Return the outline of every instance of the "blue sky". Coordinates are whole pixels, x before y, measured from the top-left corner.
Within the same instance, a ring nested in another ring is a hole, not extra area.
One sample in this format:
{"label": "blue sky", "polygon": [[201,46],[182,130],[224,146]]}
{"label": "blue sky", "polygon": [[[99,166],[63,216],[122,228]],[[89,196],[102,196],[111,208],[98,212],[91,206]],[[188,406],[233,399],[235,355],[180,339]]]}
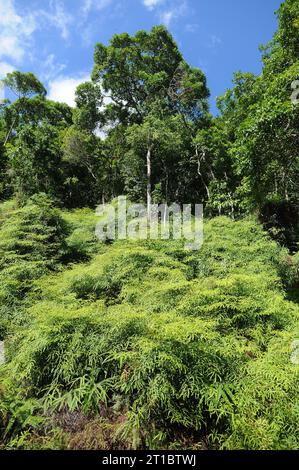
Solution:
{"label": "blue sky", "polygon": [[93,66],[93,49],[96,42],[107,43],[113,34],[127,31],[134,34],[138,29],[149,29],[156,24],[165,24],[174,36],[185,58],[191,65],[199,67],[206,73],[211,94],[211,111],[216,112],[215,99],[231,86],[232,73],[239,70],[259,73],[261,69],[261,55],[258,48],[270,40],[277,27],[277,22],[274,12],[281,5],[281,0],[0,0],[0,77],[13,70],[32,71],[44,82],[48,90],[50,98],[73,103],[74,90],[79,83],[88,79]]}

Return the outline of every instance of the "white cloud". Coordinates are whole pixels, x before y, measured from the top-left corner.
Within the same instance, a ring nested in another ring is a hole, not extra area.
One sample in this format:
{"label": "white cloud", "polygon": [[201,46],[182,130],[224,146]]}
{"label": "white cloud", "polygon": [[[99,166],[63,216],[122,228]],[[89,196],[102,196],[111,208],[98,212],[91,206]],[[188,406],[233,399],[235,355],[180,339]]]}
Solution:
{"label": "white cloud", "polygon": [[[80,35],[84,46],[88,47],[92,46],[93,47],[97,37],[99,29],[102,25],[104,23],[112,20],[112,14],[116,12],[122,5],[122,3],[111,0],[81,0],[82,2],[80,11],[79,30]],[[104,13],[99,18],[98,12]],[[104,14],[105,9],[109,10]],[[108,9],[109,5],[112,7]]]}
{"label": "white cloud", "polygon": [[218,48],[216,47],[222,44],[222,42],[221,38],[215,35],[211,35],[209,39],[209,42],[208,46],[213,49]]}
{"label": "white cloud", "polygon": [[169,11],[162,12],[160,16],[162,23],[164,23],[168,28],[170,24],[175,17],[175,10],[167,10]]}
{"label": "white cloud", "polygon": [[65,10],[63,2],[59,0],[50,0],[50,11],[42,9],[36,12],[36,16],[40,19],[45,20],[39,25],[44,27],[46,20],[46,24],[53,26],[60,30],[61,36],[64,40],[68,39],[70,33],[69,28],[72,23],[74,19],[72,15],[71,15]]}
{"label": "white cloud", "polygon": [[84,14],[88,14],[89,12],[92,8],[93,1],[91,0],[84,0],[83,3],[82,7],[82,11]]}
{"label": "white cloud", "polygon": [[4,36],[0,35],[0,47],[1,49],[0,54],[2,57],[5,56],[10,58],[16,61],[17,62],[21,62],[24,55],[24,48],[20,43],[20,39],[16,36],[7,36],[9,35]]}
{"label": "white cloud", "polygon": [[165,26],[169,27],[172,22],[180,17],[185,15],[188,10],[187,0],[179,1],[181,0],[142,0],[144,5],[148,10],[152,11],[154,10],[159,18],[159,19]]}
{"label": "white cloud", "polygon": [[176,4],[166,10],[161,12],[160,15],[160,21],[165,24],[166,27],[169,27],[172,22],[182,16],[186,15],[187,11],[188,11],[187,2],[185,1]]}
{"label": "white cloud", "polygon": [[33,33],[38,29],[43,29],[49,26],[58,28],[62,37],[65,41],[69,36],[69,28],[73,21],[73,17],[65,10],[64,3],[60,0],[50,0],[48,9],[39,9],[32,12],[24,12],[16,11],[16,0],[0,0],[0,59],[4,57],[11,59],[15,64],[21,64],[26,54],[30,57],[32,46]]}
{"label": "white cloud", "polygon": [[52,23],[61,31],[61,35],[63,39],[67,39],[69,36],[69,26],[72,22],[73,20],[71,15],[67,14],[67,13],[64,9],[63,4],[59,2],[56,2],[55,6],[55,10],[53,15],[52,18]]}
{"label": "white cloud", "polygon": [[60,74],[66,68],[66,64],[60,64],[56,62],[56,58],[54,54],[49,54],[46,59],[42,62],[42,71],[40,76],[43,82],[44,81],[49,81],[53,79]]}
{"label": "white cloud", "polygon": [[152,10],[156,7],[162,3],[163,3],[164,0],[143,0],[143,4],[150,10]]}
{"label": "white cloud", "polygon": [[185,28],[186,32],[194,33],[198,30],[199,26],[197,23],[190,23],[186,24]]}
{"label": "white cloud", "polygon": [[5,57],[9,58],[18,63],[20,63],[24,56],[26,48],[29,46],[31,37],[36,28],[36,22],[34,17],[31,13],[20,16],[16,11],[14,0],[0,0],[0,58]]}
{"label": "white cloud", "polygon": [[0,62],[0,79],[5,77],[8,73],[10,73],[16,69],[12,66],[12,65],[5,62]]}
{"label": "white cloud", "polygon": [[104,9],[109,6],[112,2],[112,0],[83,0],[82,10],[85,16],[87,16],[92,9],[96,9],[96,10],[100,11]]}
{"label": "white cloud", "polygon": [[71,77],[61,76],[52,81],[49,82],[49,86],[48,99],[60,102],[66,103],[70,106],[75,107],[75,91],[78,86],[82,83],[90,80],[90,74],[83,74],[78,77]]}

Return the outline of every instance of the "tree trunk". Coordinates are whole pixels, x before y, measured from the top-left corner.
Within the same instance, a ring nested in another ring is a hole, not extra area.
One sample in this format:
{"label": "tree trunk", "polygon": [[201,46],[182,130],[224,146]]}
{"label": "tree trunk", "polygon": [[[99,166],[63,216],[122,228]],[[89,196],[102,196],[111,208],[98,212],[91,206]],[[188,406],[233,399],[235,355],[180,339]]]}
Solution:
{"label": "tree trunk", "polygon": [[5,147],[7,143],[12,131],[16,120],[14,118],[14,120],[5,138],[4,144],[3,146]]}
{"label": "tree trunk", "polygon": [[146,157],[147,163],[147,214],[148,222],[150,222],[151,218],[151,146],[149,146],[147,152],[147,159]]}
{"label": "tree trunk", "polygon": [[197,145],[195,148],[196,152],[197,164],[197,172],[201,179],[206,191],[208,200],[210,199],[210,194],[209,189],[202,174],[201,169],[201,164],[202,158],[205,162],[205,151],[202,152],[202,154],[201,159],[199,155]]}
{"label": "tree trunk", "polygon": [[[168,172],[166,168],[166,176],[165,193],[165,203],[167,206],[168,202],[168,180],[169,182]],[[164,221],[163,219],[164,226],[166,226],[167,212],[166,208],[165,207],[164,214]]]}

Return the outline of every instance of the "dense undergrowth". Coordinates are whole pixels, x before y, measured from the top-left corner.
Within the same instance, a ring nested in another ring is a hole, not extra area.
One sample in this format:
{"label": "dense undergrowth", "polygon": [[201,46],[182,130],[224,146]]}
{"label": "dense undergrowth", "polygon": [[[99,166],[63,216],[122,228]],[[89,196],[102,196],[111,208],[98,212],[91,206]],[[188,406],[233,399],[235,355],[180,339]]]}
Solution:
{"label": "dense undergrowth", "polygon": [[299,255],[293,257],[271,240],[254,218],[233,221],[223,216],[204,221],[204,246],[198,251],[185,251],[181,241],[117,241],[107,246],[94,238],[96,217],[90,209],[80,209],[68,212],[55,208],[46,196],[35,196],[25,207],[17,208],[12,200],[0,205],[0,339],[5,339],[6,363],[0,366],[0,440],[2,448],[92,448],[111,448],[274,449],[297,449],[299,445],[298,431],[299,415],[299,368],[292,345],[299,337],[299,308],[295,294],[299,277]]}

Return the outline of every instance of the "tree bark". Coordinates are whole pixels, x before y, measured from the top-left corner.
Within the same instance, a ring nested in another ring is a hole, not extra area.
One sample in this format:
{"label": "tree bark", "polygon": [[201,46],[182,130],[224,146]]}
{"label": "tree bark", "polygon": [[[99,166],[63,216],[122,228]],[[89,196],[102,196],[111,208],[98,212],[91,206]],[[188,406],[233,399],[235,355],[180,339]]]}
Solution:
{"label": "tree bark", "polygon": [[3,146],[5,147],[7,143],[12,131],[16,120],[14,120],[5,138],[4,144]]}
{"label": "tree bark", "polygon": [[149,146],[147,151],[147,155],[146,159],[147,163],[147,217],[149,223],[151,219],[151,146]]}
{"label": "tree bark", "polygon": [[202,151],[202,156],[200,157],[198,152],[198,148],[196,145],[195,147],[197,162],[197,170],[198,174],[200,177],[205,188],[207,195],[209,201],[210,197],[210,194],[209,189],[202,174],[201,169],[201,163],[203,159],[205,162],[205,151]]}

